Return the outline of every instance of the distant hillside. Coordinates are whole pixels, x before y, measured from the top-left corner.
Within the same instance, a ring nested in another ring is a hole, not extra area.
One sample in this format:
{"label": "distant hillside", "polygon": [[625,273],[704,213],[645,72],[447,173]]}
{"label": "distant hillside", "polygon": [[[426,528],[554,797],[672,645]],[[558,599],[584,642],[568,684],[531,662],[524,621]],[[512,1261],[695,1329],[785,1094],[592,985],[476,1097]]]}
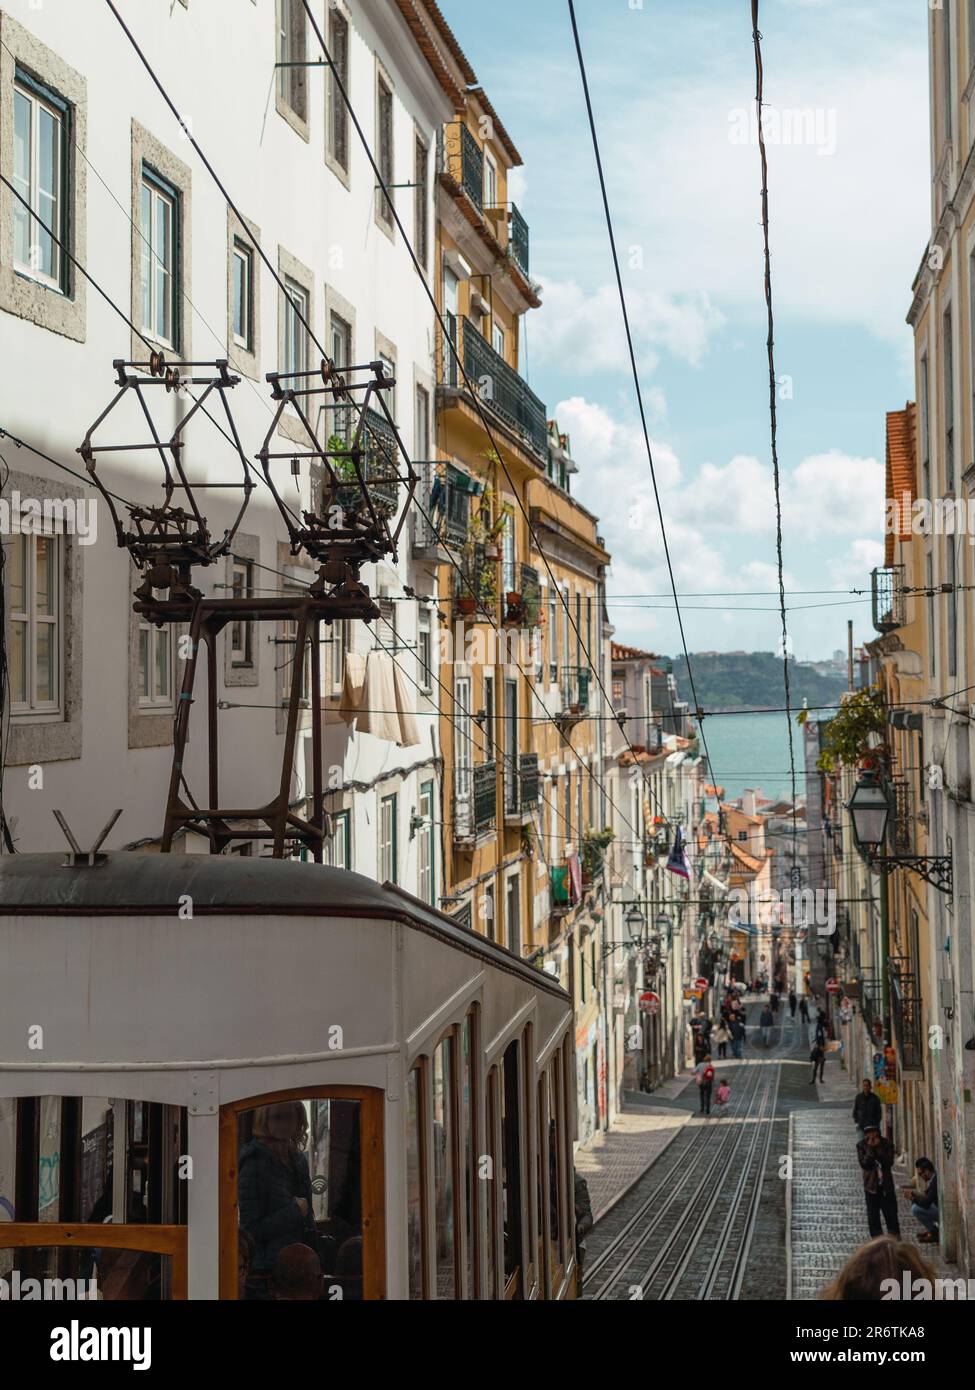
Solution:
{"label": "distant hillside", "polygon": [[[706,710],[726,710],[745,707],[778,708],[784,704],[783,664],[781,657],[769,652],[742,653],[691,653],[691,663],[698,700]],[[798,710],[806,700],[810,706],[835,704],[847,686],[845,673],[821,674],[810,666],[793,660],[790,664],[790,701]],[[685,660],[682,655],[673,659],[673,668],[681,698],[692,702]]]}

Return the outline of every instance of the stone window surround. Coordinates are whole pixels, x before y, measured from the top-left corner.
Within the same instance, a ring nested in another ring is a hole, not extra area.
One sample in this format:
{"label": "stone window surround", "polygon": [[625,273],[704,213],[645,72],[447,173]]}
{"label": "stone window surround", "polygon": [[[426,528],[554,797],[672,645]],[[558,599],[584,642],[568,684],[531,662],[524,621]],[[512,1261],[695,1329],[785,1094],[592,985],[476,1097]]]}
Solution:
{"label": "stone window surround", "polygon": [[[433,157],[436,136],[432,141],[430,135],[418,122],[414,120],[414,153],[412,178],[415,183],[419,171],[416,166],[416,145],[421,142],[426,150],[426,235],[427,243],[425,260],[421,259],[418,247],[413,244],[425,278],[430,279],[430,267],[435,258],[434,252],[436,221],[436,209],[431,189],[435,184]],[[414,187],[413,192],[415,203],[419,190]],[[414,226],[414,244],[416,239]]]}
{"label": "stone window surround", "polygon": [[[395,136],[396,116],[396,92],[392,78],[377,54],[375,60],[373,103],[374,107],[374,125],[375,137],[373,143],[377,165],[379,161],[379,95],[380,81],[389,90],[392,99],[391,128],[393,176],[391,182],[396,183],[396,140]],[[396,226],[391,209],[388,222],[381,213],[385,200],[381,190],[377,187],[374,196],[374,220],[376,225],[392,242],[396,242]],[[395,192],[391,191],[390,203],[395,207]]]}
{"label": "stone window surround", "polygon": [[[347,190],[351,190],[352,134],[351,116],[347,124],[348,156],[348,168],[344,169],[332,156],[330,150],[331,117],[332,105],[332,74],[330,70],[326,76],[324,160],[327,166]],[[328,11],[329,18],[327,39],[330,51],[332,51],[332,16],[338,11],[347,23],[347,60],[348,66],[345,90],[349,91],[351,84],[352,52],[352,39],[354,31],[351,14],[343,0],[329,0]]]}
{"label": "stone window surround", "polygon": [[[252,622],[252,662],[245,666],[236,666],[232,663],[230,626],[228,622],[223,633],[224,655],[223,679],[225,688],[257,687],[260,683],[260,669],[261,635],[265,625]],[[255,564],[254,589],[260,588],[256,567],[260,560],[260,540],[258,536],[238,531],[234,538],[231,554],[226,557],[226,573],[227,595],[232,595],[234,557]]]}
{"label": "stone window surround", "polygon": [[375,348],[376,360],[383,356],[393,364],[396,381],[396,385],[393,389],[391,402],[386,396],[387,403],[394,420],[396,420],[402,405],[401,383],[398,377],[398,354],[396,344],[388,338],[377,328],[375,332]]}
{"label": "stone window surround", "polygon": [[[314,332],[316,322],[315,289],[315,277],[313,271],[279,244],[278,251],[278,275],[283,283],[288,278],[305,290],[308,298],[307,320]],[[277,425],[278,432],[294,443],[309,447],[309,442],[306,431],[297,417],[290,413],[290,405],[281,416]],[[277,322],[277,361],[280,369],[284,360],[285,296],[281,289],[275,288],[278,305]],[[308,364],[311,365],[314,346],[309,333],[307,349]]]}
{"label": "stone window surround", "polygon": [[[192,242],[191,170],[133,117],[131,125],[131,317],[134,324],[142,328],[141,262],[143,239],[141,228],[141,184],[144,163],[179,193],[177,292],[176,308],[179,327],[177,349],[165,349],[171,357],[182,360],[191,360]],[[146,345],[134,332],[131,336],[132,360],[145,360]],[[153,337],[145,328],[147,337]]]}
{"label": "stone window surround", "polygon": [[[227,326],[226,337],[227,353],[233,370],[255,381],[260,381],[261,323],[261,295],[260,291],[262,262],[254,243],[260,245],[261,236],[259,227],[248,219],[242,222],[228,205],[227,212]],[[252,350],[243,349],[234,339],[233,328],[233,256],[235,239],[239,240],[250,250],[252,275],[251,286]]]}
{"label": "stone window surround", "polygon": [[[16,66],[20,66],[69,104],[71,119],[67,134],[69,206],[67,210],[68,246],[81,265],[87,264],[86,198],[87,163],[76,151],[84,152],[87,140],[87,89],[85,79],[4,12],[0,11],[0,37],[4,46],[0,50],[0,166],[8,177],[13,169],[13,88]],[[86,341],[86,281],[72,264],[67,267],[67,295],[16,271],[13,266],[14,201],[5,188],[0,205],[0,309],[79,342]]]}
{"label": "stone window surround", "polygon": [[[61,603],[61,669],[62,713],[60,719],[47,715],[14,715],[10,718],[4,752],[8,767],[78,759],[82,758],[82,676],[84,569],[79,538],[62,532]],[[5,488],[7,496],[15,489],[25,498],[78,500],[91,498],[90,490],[66,482],[10,471]],[[107,511],[98,502],[96,516],[102,521],[108,520]]]}
{"label": "stone window surround", "polygon": [[[275,110],[306,143],[310,142],[310,129],[308,116],[302,117],[280,93],[278,79],[279,69],[274,68]],[[274,62],[278,62],[278,48],[277,44],[278,28],[278,4],[288,5],[291,0],[275,0],[274,13],[275,34],[274,39]],[[308,58],[307,34],[308,28],[306,15],[302,6],[301,11],[301,20],[305,28],[305,58]],[[309,86],[306,70],[305,91],[306,113],[309,108]]]}
{"label": "stone window surround", "polygon": [[344,367],[355,364],[357,351],[357,336],[356,309],[353,303],[344,298],[339,292],[329,285],[325,285],[326,330],[328,334],[326,346],[331,353],[331,326],[333,313],[351,327],[351,339],[352,363],[337,364]]}

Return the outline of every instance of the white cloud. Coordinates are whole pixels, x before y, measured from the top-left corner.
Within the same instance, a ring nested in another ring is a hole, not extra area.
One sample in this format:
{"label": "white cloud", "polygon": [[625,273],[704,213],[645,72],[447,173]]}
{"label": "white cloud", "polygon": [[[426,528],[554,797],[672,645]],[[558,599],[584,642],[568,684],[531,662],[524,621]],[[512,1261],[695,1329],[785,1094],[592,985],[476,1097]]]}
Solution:
{"label": "white cloud", "polygon": [[[571,362],[574,376],[587,376],[599,372],[631,370],[617,287],[610,283],[590,293],[574,281],[547,280],[542,287],[543,307],[530,321],[532,364],[561,365]],[[676,295],[630,288],[628,292],[628,312],[641,372],[654,372],[658,366],[660,349],[694,367],[700,364],[713,337],[724,324],[724,317],[704,292]]]}

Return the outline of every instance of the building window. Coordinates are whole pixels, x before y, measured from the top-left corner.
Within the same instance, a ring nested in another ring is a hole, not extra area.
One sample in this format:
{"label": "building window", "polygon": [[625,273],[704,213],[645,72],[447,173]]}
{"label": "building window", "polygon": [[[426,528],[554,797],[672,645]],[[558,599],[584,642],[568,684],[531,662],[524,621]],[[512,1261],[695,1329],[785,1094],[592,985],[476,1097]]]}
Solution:
{"label": "building window", "polygon": [[348,173],[349,161],[348,134],[349,125],[347,108],[339,83],[349,92],[349,27],[347,18],[336,6],[330,10],[330,46],[333,68],[329,75],[328,130],[328,149],[330,158],[344,173]]}
{"label": "building window", "polygon": [[254,267],[252,250],[240,238],[234,237],[232,256],[232,330],[234,343],[249,352],[253,351],[254,338],[253,325],[253,303]]}
{"label": "building window", "polygon": [[431,619],[430,612],[425,609],[420,609],[418,619],[418,662],[420,685],[422,690],[427,693],[432,692],[433,682],[433,661]]}
{"label": "building window", "polygon": [[957,621],[957,560],[955,546],[956,536],[952,534],[944,538],[947,566],[947,582],[949,586],[947,609],[948,665],[948,676],[953,679],[957,674],[957,654],[958,644]]}
{"label": "building window", "polygon": [[415,163],[414,180],[415,210],[414,249],[417,258],[423,268],[427,269],[429,257],[429,190],[428,186],[429,146],[418,133],[415,140]]}
{"label": "building window", "polygon": [[[240,619],[231,623],[231,662],[234,667],[253,667],[253,623]],[[254,594],[253,580],[254,566],[252,561],[234,561],[232,568],[232,597],[236,599],[252,598]]]}
{"label": "building window", "polygon": [[173,689],[172,630],[168,625],[161,628],[142,619],[139,624],[139,703],[143,708],[173,706]]}
{"label": "building window", "polygon": [[285,278],[285,297],[283,323],[282,374],[288,375],[306,371],[308,356],[307,324],[309,309],[309,295],[305,289],[289,278]]}
{"label": "building window", "polygon": [[515,527],[513,512],[506,510],[504,516],[504,525],[502,535],[502,555],[503,587],[506,593],[517,590],[516,575]]}
{"label": "building window", "polygon": [[327,862],[333,867],[350,870],[352,865],[351,842],[351,812],[346,810],[331,814],[332,836],[326,843]]}
{"label": "building window", "polygon": [[378,598],[377,605],[379,609],[379,626],[376,633],[378,643],[395,653],[398,648],[398,622],[396,601],[387,595],[383,595]]}
{"label": "building window", "polygon": [[499,325],[495,323],[492,328],[492,344],[496,353],[503,359],[505,355],[505,333],[503,328]]}
{"label": "building window", "polygon": [[397,883],[397,794],[381,798],[380,809],[379,883]]}
{"label": "building window", "polygon": [[549,676],[551,682],[558,679],[558,635],[557,612],[558,599],[554,585],[549,589],[548,608],[549,661]]}
{"label": "building window", "polygon": [[[385,352],[378,352],[378,358],[382,365],[384,378],[396,382],[396,361]],[[395,420],[396,414],[397,389],[395,385],[383,393],[390,414]]]}
{"label": "building window", "polygon": [[331,690],[333,695],[341,695],[344,688],[344,682],[346,655],[349,648],[349,624],[345,621],[337,621],[332,624],[330,632],[330,670]]}
{"label": "building window", "polygon": [[951,0],[943,0],[943,43],[944,71],[943,75],[945,108],[944,114],[945,124],[945,139],[951,141],[953,134],[952,69],[952,48],[951,41],[953,17]]}
{"label": "building window", "polygon": [[933,556],[929,553],[926,558],[926,585],[928,592],[927,602],[928,622],[929,675],[933,678],[936,674],[936,612],[933,594]]}
{"label": "building window", "polygon": [[[381,76],[377,78],[376,119],[377,136],[376,141],[377,162],[381,181],[388,188],[392,185],[394,177],[393,110],[393,96],[392,91]],[[393,219],[392,203],[381,190],[377,189],[377,217],[386,226],[392,229]]]}
{"label": "building window", "polygon": [[415,460],[428,460],[430,456],[430,394],[423,386],[417,386],[415,394],[415,419],[414,423],[415,443]]}
{"label": "building window", "polygon": [[483,916],[485,935],[489,941],[495,941],[496,937],[495,916],[495,889],[493,884],[487,884],[484,891],[483,910]]}
{"label": "building window", "polygon": [[140,197],[142,328],[160,343],[178,350],[178,278],[179,194],[175,189],[143,164]]}
{"label": "building window", "polygon": [[[921,385],[920,398],[920,426],[923,498],[931,499],[930,474],[930,419],[929,396],[929,371],[927,355],[923,355],[920,364]],[[973,267],[973,294],[975,294],[975,267]],[[973,393],[975,393],[975,383],[973,383]],[[975,333],[975,324],[972,331]]]}
{"label": "building window", "polygon": [[279,99],[285,104],[303,121],[307,118],[306,85],[306,73],[303,65],[306,60],[306,17],[302,0],[277,0],[277,90]]}
{"label": "building window", "polygon": [[496,162],[492,156],[485,151],[484,160],[484,208],[493,208],[498,206],[498,174]]}
{"label": "building window", "polygon": [[944,468],[945,488],[948,493],[954,491],[954,403],[953,380],[953,329],[952,312],[950,308],[944,314],[943,325],[944,399],[945,425],[945,453]]}
{"label": "building window", "polygon": [[61,542],[57,536],[17,534],[3,544],[8,547],[5,561],[11,648],[8,658],[11,713],[17,714],[56,714],[61,708],[61,683],[60,660],[61,632],[60,619],[62,556]]}
{"label": "building window", "polygon": [[418,811],[423,824],[419,831],[418,878],[418,896],[426,902],[436,906],[434,783],[429,781],[421,784]]}
{"label": "building window", "polygon": [[509,951],[517,956],[521,956],[522,940],[520,905],[520,884],[518,875],[512,875],[506,881],[506,944]]}
{"label": "building window", "polygon": [[63,293],[67,287],[67,262],[56,239],[66,242],[68,201],[66,189],[68,109],[64,103],[18,71],[14,91],[14,144],[13,183],[16,191],[32,211],[14,200],[14,263],[17,270]]}

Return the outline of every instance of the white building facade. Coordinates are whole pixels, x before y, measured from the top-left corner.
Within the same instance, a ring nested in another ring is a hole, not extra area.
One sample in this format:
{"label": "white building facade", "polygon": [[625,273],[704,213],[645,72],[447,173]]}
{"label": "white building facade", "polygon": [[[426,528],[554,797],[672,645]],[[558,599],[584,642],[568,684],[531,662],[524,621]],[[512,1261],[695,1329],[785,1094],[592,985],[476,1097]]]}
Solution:
{"label": "white building facade", "polygon": [[[143,334],[170,362],[226,360],[240,382],[227,394],[244,454],[253,462],[274,417],[267,372],[318,369],[324,351],[339,367],[381,361],[396,383],[389,405],[411,457],[429,459],[435,374],[433,310],[300,3],[281,0],[146,5],[125,14],[137,41],[181,115],[177,122],[108,7],[4,0],[0,8],[0,172],[21,198],[0,185],[0,390],[6,661],[3,755],[4,850],[43,851],[64,844],[52,811],[59,808],[83,845],[91,842],[116,806],[124,809],[105,846],[158,849],[171,770],[183,651],[177,631],[140,622],[132,607],[137,575],[75,451],[115,391],[114,359],[147,360]],[[336,624],[322,647],[323,771],[333,825],[326,860],[402,886],[430,903],[438,901],[440,769],[435,702],[437,622],[434,568],[413,558],[408,524],[398,554],[365,566],[361,578],[382,609],[378,622]],[[437,30],[423,4],[341,0],[315,7],[329,45],[400,217],[429,275],[433,248],[433,165],[437,130],[456,105]],[[278,789],[294,643],[284,622],[229,625],[222,634],[219,667],[221,804],[260,807]],[[229,552],[192,576],[204,595],[288,595],[313,581],[318,566],[292,549],[272,495],[259,479]],[[186,471],[200,481],[211,535],[222,536],[239,508],[240,461],[207,420],[198,415],[187,428]],[[398,667],[393,717],[406,736],[389,738],[350,721],[345,677],[349,653]],[[148,505],[159,501],[160,469],[154,452],[114,454],[104,480],[122,496]],[[197,801],[205,806],[205,717],[198,708],[183,771]],[[308,507],[313,481],[305,460],[293,477],[286,462],[275,464],[277,486],[295,512]],[[291,772],[291,802],[302,807],[309,786],[310,732],[302,730]],[[184,393],[158,393],[163,438],[193,405]],[[270,447],[301,452],[302,432],[287,412]],[[231,211],[188,136],[209,158],[241,216]],[[207,853],[205,837],[187,832],[173,849]],[[258,243],[286,288],[283,293],[257,253]],[[35,501],[41,522],[24,527]]]}

